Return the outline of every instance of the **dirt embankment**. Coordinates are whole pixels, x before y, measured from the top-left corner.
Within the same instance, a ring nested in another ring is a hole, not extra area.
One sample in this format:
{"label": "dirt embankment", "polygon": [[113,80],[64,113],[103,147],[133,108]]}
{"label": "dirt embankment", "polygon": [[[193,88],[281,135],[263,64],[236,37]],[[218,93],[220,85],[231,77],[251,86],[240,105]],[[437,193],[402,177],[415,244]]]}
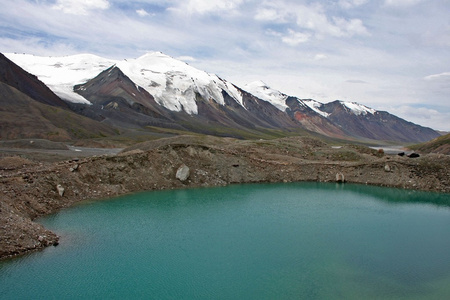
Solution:
{"label": "dirt embankment", "polygon": [[[113,156],[90,157],[53,163],[36,162],[17,157],[4,158],[0,159],[0,258],[18,255],[58,243],[58,236],[32,221],[37,217],[49,214],[83,200],[106,198],[136,191],[223,185],[238,183],[271,182],[316,181],[327,182],[341,180],[348,182],[444,192],[450,192],[450,157],[445,155],[428,155],[413,159],[395,155],[387,156],[367,148],[348,145],[337,149],[316,140],[305,138],[288,138],[271,141],[240,141],[231,139],[182,137],[177,137],[142,144],[128,149],[123,153]],[[187,166],[181,173],[180,166]]]}

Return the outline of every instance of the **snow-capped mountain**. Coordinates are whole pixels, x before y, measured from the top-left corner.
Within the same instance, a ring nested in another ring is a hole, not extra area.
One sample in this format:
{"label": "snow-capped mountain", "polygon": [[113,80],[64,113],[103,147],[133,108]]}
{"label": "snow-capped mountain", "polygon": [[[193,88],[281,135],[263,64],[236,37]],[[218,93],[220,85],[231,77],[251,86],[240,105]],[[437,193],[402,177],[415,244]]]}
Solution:
{"label": "snow-capped mountain", "polygon": [[288,107],[286,104],[286,100],[288,96],[284,94],[277,90],[272,89],[266,84],[262,81],[254,81],[244,86],[243,89],[257,97],[270,103],[282,111],[286,111]]}
{"label": "snow-capped mountain", "polygon": [[155,99],[158,103],[170,110],[175,111],[184,111],[190,114],[197,114],[198,110],[196,99],[196,93],[205,99],[211,99],[221,105],[225,105],[225,101],[222,92],[223,90],[239,104],[243,106],[242,97],[241,93],[231,84],[213,74],[210,74],[199,70],[181,61],[175,59],[160,52],[154,52],[148,53],[136,59],[129,59],[116,63],[117,67],[127,76],[139,86],[148,91]]}
{"label": "snow-capped mountain", "polygon": [[344,138],[349,136],[360,139],[387,140],[391,140],[407,142],[412,140],[417,141],[424,141],[428,140],[433,136],[438,136],[438,133],[431,129],[420,126],[406,121],[388,113],[376,110],[355,102],[347,102],[338,100],[324,104],[312,99],[300,99],[296,97],[285,96],[284,94],[271,88],[260,82],[251,83],[249,90],[263,99],[272,103],[276,103],[284,100],[287,107],[285,112],[309,130],[329,136],[339,137]]}
{"label": "snow-capped mountain", "polygon": [[359,138],[366,138],[374,140],[390,140],[408,142],[412,141],[423,142],[428,140],[432,136],[438,136],[438,133],[432,129],[420,126],[402,119],[385,111],[378,111],[359,104],[335,100],[337,101],[327,103],[320,107],[321,111],[328,113],[327,119],[336,124],[345,132],[350,135]]}
{"label": "snow-capped mountain", "polygon": [[211,99],[221,105],[225,105],[222,90],[232,97],[236,102],[243,106],[242,96],[236,87],[212,74],[196,69],[181,61],[175,59],[160,52],[150,52],[136,59],[114,60],[104,58],[90,54],[84,54],[60,57],[41,57],[23,54],[6,54],[7,57],[30,73],[34,74],[48,86],[53,91],[64,100],[76,103],[91,104],[88,100],[72,90],[75,85],[82,84],[93,78],[106,69],[115,65],[139,87],[149,92],[159,104],[172,111],[184,111],[189,114],[198,114],[196,99],[197,94],[206,99]]}
{"label": "snow-capped mountain", "polygon": [[[289,107],[286,103],[286,101],[289,96],[277,90],[273,89],[266,84],[262,81],[256,81],[245,85],[243,89],[256,96],[261,99],[269,102],[279,109],[285,111]],[[368,113],[374,114],[377,111],[373,109],[355,102],[349,102],[339,101],[348,111],[350,113],[357,115],[364,115]],[[324,117],[328,117],[330,114],[320,108],[324,108],[324,104],[312,99],[298,99],[301,105],[309,107],[310,109]]]}
{"label": "snow-capped mountain", "polygon": [[51,89],[56,94],[62,99],[71,102],[89,104],[90,102],[73,91],[73,86],[77,84],[82,83],[92,78],[105,69],[116,63],[114,60],[105,59],[91,54],[83,54],[60,57],[43,57],[25,54],[17,54],[7,53],[4,55],[28,72],[35,75]]}
{"label": "snow-capped mountain", "polygon": [[237,132],[251,132],[275,129],[279,131],[299,130],[304,129],[332,137],[417,142],[426,141],[439,135],[436,131],[406,121],[384,112],[380,112],[354,102],[336,101],[324,104],[312,99],[302,99],[290,96],[271,88],[262,81],[250,83],[242,89],[213,74],[202,71],[160,52],[152,52],[135,59],[113,60],[89,54],[84,54],[61,57],[41,57],[23,54],[6,54],[6,56],[28,72],[35,75],[76,112],[94,119],[114,126],[142,128],[148,126],[155,126],[180,129],[211,134],[241,137]]}
{"label": "snow-capped mountain", "polygon": [[[288,116],[269,103],[258,98],[242,90],[235,88],[242,102],[238,101],[224,89],[221,91],[220,98],[213,99],[209,91],[220,88],[221,84],[208,88],[201,85],[198,89],[194,86],[188,87],[188,91],[196,90],[194,97],[196,113],[185,109],[181,111],[170,109],[158,102],[156,97],[138,85],[116,65],[114,65],[87,82],[74,87],[75,91],[90,101],[92,105],[72,104],[72,108],[80,113],[108,122],[117,124],[117,121],[131,123],[140,126],[160,126],[216,134],[220,130],[225,135],[228,127],[231,133],[231,128],[246,130],[257,128],[282,128],[299,127]],[[167,88],[164,92],[170,97],[177,97],[176,93],[170,94]],[[208,92],[206,96],[199,93],[201,89]],[[220,104],[217,99],[224,100]]]}
{"label": "snow-capped mountain", "polygon": [[315,100],[311,99],[304,99],[300,102],[307,106],[314,111],[320,115],[321,115],[324,117],[328,117],[329,114],[325,112],[320,109],[323,105],[323,104]]}
{"label": "snow-capped mountain", "polygon": [[350,112],[356,115],[360,115],[375,114],[376,112],[377,111],[373,109],[363,105],[359,104],[355,102],[348,102],[340,101],[341,104],[346,107],[349,111]]}

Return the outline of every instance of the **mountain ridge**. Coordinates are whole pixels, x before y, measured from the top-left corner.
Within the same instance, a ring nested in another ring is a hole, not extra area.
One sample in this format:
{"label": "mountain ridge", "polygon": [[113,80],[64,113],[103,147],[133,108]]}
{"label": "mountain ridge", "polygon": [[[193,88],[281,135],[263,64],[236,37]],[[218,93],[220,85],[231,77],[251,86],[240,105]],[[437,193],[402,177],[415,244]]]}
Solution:
{"label": "mountain ridge", "polygon": [[[25,70],[38,72],[37,77],[43,79],[54,92],[65,100],[77,104],[70,107],[75,111],[100,121],[109,121],[113,124],[120,118],[124,126],[131,122],[138,126],[166,126],[186,129],[190,131],[211,134],[226,131],[226,128],[244,130],[258,130],[275,129],[283,131],[302,129],[335,138],[344,139],[394,141],[405,143],[427,141],[440,135],[436,131],[404,120],[386,112],[380,112],[355,102],[334,101],[324,104],[312,99],[302,99],[284,94],[271,88],[261,81],[240,88],[215,75],[197,69],[160,52],[150,52],[136,59],[113,60],[87,54],[75,56],[45,58],[16,54],[6,54],[11,59],[16,59]],[[116,82],[114,89],[108,79],[109,73],[117,69],[122,73],[121,81]],[[101,112],[94,102],[100,105]]]}
{"label": "mountain ridge", "polygon": [[[384,140],[388,137],[401,142],[410,142],[411,139],[423,142],[440,135],[433,129],[414,124],[384,111],[378,111],[356,102],[352,102],[337,100],[325,104],[312,99],[301,99],[296,97],[288,96],[278,91],[272,89],[266,85],[262,85],[258,82],[246,86],[252,88],[252,92],[266,98],[265,100],[276,103],[279,103],[281,99],[285,99],[287,105],[286,112],[308,129],[325,135],[343,138],[347,135],[359,139]],[[264,91],[257,91],[261,89]],[[275,95],[279,97],[272,97]]]}
{"label": "mountain ridge", "polygon": [[[122,117],[127,113],[135,120],[141,120],[141,126],[160,126],[195,131],[208,134],[214,133],[207,128],[217,126],[226,128],[247,129],[268,128],[295,127],[294,123],[273,106],[237,88],[242,98],[240,103],[225,91],[222,92],[223,104],[211,99],[206,99],[197,94],[195,115],[184,111],[173,111],[157,103],[154,97],[145,89],[135,84],[116,64],[85,83],[74,87],[75,91],[92,103],[89,109],[93,114],[108,116],[110,122],[114,123],[114,119]],[[122,116],[112,113],[119,110],[123,112]]]}

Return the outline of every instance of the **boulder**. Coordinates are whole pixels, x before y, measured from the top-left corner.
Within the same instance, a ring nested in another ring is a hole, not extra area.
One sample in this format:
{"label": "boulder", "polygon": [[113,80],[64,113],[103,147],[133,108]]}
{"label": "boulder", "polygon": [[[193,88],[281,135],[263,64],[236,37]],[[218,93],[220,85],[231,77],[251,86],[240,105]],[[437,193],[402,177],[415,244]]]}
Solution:
{"label": "boulder", "polygon": [[61,197],[64,195],[64,191],[65,191],[64,187],[62,187],[59,183],[56,188],[58,192]]}
{"label": "boulder", "polygon": [[190,174],[190,170],[187,166],[183,164],[183,165],[179,167],[176,173],[176,178],[183,182],[187,180],[189,178]]}
{"label": "boulder", "polygon": [[340,183],[344,183],[345,182],[345,178],[343,173],[337,173],[336,176],[336,182]]}

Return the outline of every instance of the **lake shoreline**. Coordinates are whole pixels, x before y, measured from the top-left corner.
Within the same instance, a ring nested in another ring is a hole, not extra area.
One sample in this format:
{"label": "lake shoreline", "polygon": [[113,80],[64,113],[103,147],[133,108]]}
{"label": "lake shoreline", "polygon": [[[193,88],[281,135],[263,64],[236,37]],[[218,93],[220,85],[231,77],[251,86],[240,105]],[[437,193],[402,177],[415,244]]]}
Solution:
{"label": "lake shoreline", "polygon": [[288,138],[272,141],[243,141],[213,138],[201,139],[186,137],[178,137],[161,141],[151,142],[130,148],[119,154],[94,157],[77,158],[54,163],[28,163],[19,159],[16,165],[0,170],[1,193],[0,210],[1,224],[0,258],[5,259],[38,250],[58,243],[58,236],[32,220],[39,217],[51,214],[84,200],[98,200],[141,191],[198,187],[222,186],[239,183],[264,183],[309,181],[324,182],[334,182],[338,181],[416,190],[450,193],[449,172],[450,156],[430,154],[415,158],[401,157],[397,155],[385,155],[376,151],[350,145],[335,149],[328,145],[313,140]]}

